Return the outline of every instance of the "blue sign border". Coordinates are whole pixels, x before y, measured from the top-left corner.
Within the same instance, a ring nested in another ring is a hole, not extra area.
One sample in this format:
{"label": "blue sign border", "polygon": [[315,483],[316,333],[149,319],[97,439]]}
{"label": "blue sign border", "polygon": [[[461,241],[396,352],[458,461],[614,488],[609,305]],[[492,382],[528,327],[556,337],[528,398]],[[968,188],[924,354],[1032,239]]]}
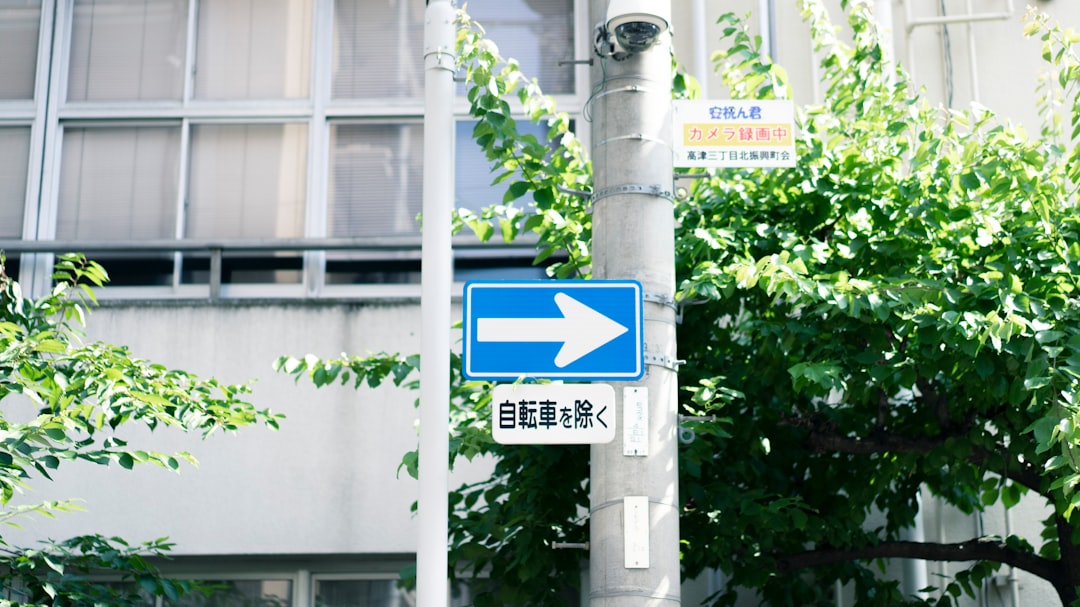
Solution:
{"label": "blue sign border", "polygon": [[[463,307],[462,372],[466,378],[484,380],[512,380],[516,378],[629,381],[639,379],[644,375],[642,313],[642,286],[637,280],[476,280],[465,283],[463,290]],[[628,328],[627,332],[561,369],[555,366],[554,359],[562,342],[479,342],[475,339],[478,318],[560,318],[561,313],[554,301],[555,293],[564,293]]]}

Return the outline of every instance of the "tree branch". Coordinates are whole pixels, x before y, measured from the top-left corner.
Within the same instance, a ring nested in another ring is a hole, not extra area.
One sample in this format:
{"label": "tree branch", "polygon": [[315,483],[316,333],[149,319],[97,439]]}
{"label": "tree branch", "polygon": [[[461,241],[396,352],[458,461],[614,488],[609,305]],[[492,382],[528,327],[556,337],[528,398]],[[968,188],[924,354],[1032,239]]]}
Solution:
{"label": "tree branch", "polygon": [[783,574],[807,568],[843,562],[884,558],[900,558],[955,562],[970,561],[986,561],[1002,563],[1021,569],[1057,585],[1064,573],[1060,562],[1043,558],[1033,553],[1010,548],[1001,540],[986,538],[976,538],[965,542],[948,544],[902,541],[885,542],[875,545],[849,549],[822,548],[795,554],[777,559],[778,571]]}
{"label": "tree branch", "polygon": [[[814,450],[820,452],[832,452],[857,455],[868,455],[888,452],[899,453],[927,453],[943,445],[950,438],[955,438],[961,434],[948,433],[937,436],[908,436],[876,431],[869,437],[850,437],[837,433],[833,425],[806,418],[788,418],[779,422],[784,425],[804,428],[808,431],[807,444]],[[1041,489],[1042,476],[1032,463],[1020,461],[1004,447],[999,445],[996,453],[1002,457],[1005,465],[1003,470],[993,471],[1034,492],[1050,499]],[[973,447],[972,463],[986,466],[995,452],[981,447]]]}
{"label": "tree branch", "polygon": [[[1041,489],[1042,477],[1038,469],[1030,461],[1021,461],[1003,445],[998,444],[996,453],[1000,455],[1005,466],[1004,470],[995,471],[1008,479],[1050,500],[1053,498]],[[988,463],[990,458],[995,452],[990,450],[975,447],[972,458],[975,462],[984,465]]]}

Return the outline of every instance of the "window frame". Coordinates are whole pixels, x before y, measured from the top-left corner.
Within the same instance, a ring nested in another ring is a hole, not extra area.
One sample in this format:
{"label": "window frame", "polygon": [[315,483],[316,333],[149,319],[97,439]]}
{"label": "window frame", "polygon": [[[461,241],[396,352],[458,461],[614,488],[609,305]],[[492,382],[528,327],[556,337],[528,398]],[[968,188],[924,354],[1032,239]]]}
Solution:
{"label": "window frame", "polygon": [[[183,241],[183,210],[188,197],[192,125],[212,123],[301,122],[307,124],[307,156],[303,236],[306,240],[326,238],[331,168],[330,132],[335,124],[423,121],[423,98],[385,99],[333,99],[334,0],[311,1],[308,98],[268,100],[212,100],[195,98],[193,65],[197,54],[199,0],[188,0],[183,91],[180,101],[67,101],[76,0],[43,1],[42,5],[34,101],[0,102],[0,124],[30,125],[31,144],[22,236],[24,240],[55,241],[58,211],[63,138],[66,128],[94,125],[180,122],[182,147],[179,151],[176,239]],[[222,284],[219,296],[230,298],[362,297],[419,296],[419,285],[326,284],[326,252],[308,249],[301,253],[302,277],[299,284]],[[204,298],[211,294],[208,284],[181,284],[182,253],[177,252],[169,286],[113,286],[101,294],[108,299],[178,299]],[[588,85],[588,69],[575,63],[563,67],[574,71],[574,93],[554,96],[557,103],[575,118],[579,138],[587,142],[589,125],[581,116]],[[20,278],[32,293],[47,288],[51,271],[52,253],[23,253]],[[569,0],[573,10],[573,38],[576,57],[590,57],[586,0]],[[457,95],[452,103],[456,121],[469,121],[467,100]],[[522,111],[515,98],[509,102],[516,114]],[[470,241],[468,237],[458,236],[456,242]]]}

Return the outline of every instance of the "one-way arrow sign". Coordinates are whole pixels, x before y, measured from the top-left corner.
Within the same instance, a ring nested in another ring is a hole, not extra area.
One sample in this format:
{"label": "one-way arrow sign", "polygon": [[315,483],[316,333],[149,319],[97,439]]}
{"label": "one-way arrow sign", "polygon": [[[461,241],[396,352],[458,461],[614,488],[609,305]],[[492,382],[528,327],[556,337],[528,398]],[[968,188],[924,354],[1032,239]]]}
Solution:
{"label": "one-way arrow sign", "polygon": [[642,377],[641,286],[635,280],[541,281],[471,281],[464,287],[463,372],[470,379],[507,379],[521,376],[558,379],[629,380]]}

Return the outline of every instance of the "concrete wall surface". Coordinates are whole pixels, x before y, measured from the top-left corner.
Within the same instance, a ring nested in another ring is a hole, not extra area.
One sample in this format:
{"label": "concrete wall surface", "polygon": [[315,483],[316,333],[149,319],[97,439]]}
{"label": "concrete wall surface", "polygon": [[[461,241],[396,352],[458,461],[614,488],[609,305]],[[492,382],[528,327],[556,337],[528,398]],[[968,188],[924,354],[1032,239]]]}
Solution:
{"label": "concrete wall surface", "polygon": [[[416,525],[409,508],[418,493],[415,480],[396,470],[403,454],[417,447],[415,393],[393,388],[365,389],[336,386],[318,389],[273,371],[270,364],[278,356],[312,353],[325,357],[383,351],[409,354],[419,351],[419,306],[412,303],[377,305],[296,304],[188,306],[166,304],[114,305],[95,310],[89,318],[88,337],[130,346],[136,356],[235,384],[256,379],[251,402],[287,414],[279,432],[257,426],[203,440],[168,429],[123,434],[137,444],[159,451],[189,450],[200,462],[198,469],[185,465],[179,475],[151,465],[127,472],[116,466],[105,468],[77,462],[60,468],[54,484],[35,479],[24,501],[79,497],[86,511],[61,515],[55,520],[33,518],[24,522],[25,529],[10,538],[39,536],[61,538],[84,532],[115,534],[135,541],[168,536],[177,543],[176,554],[269,554],[414,552]],[[471,475],[483,474],[485,468],[473,465]]]}

